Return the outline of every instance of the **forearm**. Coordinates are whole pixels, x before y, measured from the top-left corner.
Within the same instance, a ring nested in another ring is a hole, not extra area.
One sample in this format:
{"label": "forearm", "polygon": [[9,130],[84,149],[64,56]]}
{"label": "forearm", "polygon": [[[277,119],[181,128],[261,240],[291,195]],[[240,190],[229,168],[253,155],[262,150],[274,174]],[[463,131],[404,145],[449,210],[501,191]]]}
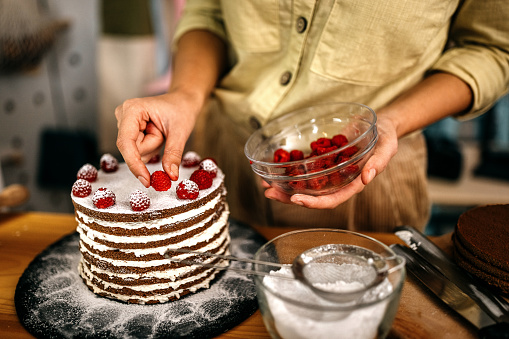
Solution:
{"label": "forearm", "polygon": [[412,132],[423,128],[433,123],[446,117],[460,113],[466,110],[470,107],[472,100],[472,93],[470,88],[467,84],[457,77],[453,75],[445,73],[436,73],[431,75],[386,106],[378,111],[377,114],[391,120],[394,124],[398,138],[402,137]]}
{"label": "forearm", "polygon": [[177,46],[177,51],[173,58],[172,73],[172,81],[168,92],[179,91],[188,95],[202,104],[207,100],[224,71],[226,67],[226,50],[225,43],[218,37],[212,33],[202,30],[196,30],[184,34],[179,40]]}

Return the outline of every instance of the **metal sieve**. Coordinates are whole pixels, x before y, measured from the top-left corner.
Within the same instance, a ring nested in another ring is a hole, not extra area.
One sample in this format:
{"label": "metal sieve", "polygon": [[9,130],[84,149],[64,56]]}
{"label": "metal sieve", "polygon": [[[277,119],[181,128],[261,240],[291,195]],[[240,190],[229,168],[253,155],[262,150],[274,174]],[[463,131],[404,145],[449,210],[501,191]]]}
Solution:
{"label": "metal sieve", "polygon": [[[327,244],[308,249],[296,257],[291,265],[293,277],[272,272],[259,271],[253,268],[241,268],[229,266],[223,266],[203,262],[204,258],[216,258],[226,260],[277,267],[278,268],[289,267],[290,265],[205,252],[182,249],[168,248],[164,255],[170,261],[186,264],[218,269],[227,269],[245,274],[276,277],[277,278],[298,280],[307,286],[317,295],[329,301],[341,303],[356,301],[371,289],[377,286],[386,279],[387,275],[394,270],[399,269],[404,265],[404,261],[401,257],[385,258],[370,250],[355,245],[337,244]],[[196,255],[198,259],[194,260],[175,258],[174,253],[184,253]],[[388,263],[392,260],[397,260],[398,264],[390,269]]]}

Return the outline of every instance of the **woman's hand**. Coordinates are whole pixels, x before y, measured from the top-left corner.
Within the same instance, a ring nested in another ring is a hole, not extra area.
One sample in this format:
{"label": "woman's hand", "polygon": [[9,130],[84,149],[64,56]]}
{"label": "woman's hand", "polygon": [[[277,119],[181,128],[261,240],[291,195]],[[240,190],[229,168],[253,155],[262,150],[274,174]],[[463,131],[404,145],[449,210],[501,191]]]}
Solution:
{"label": "woman's hand", "polygon": [[224,70],[226,62],[226,48],[224,42],[218,37],[212,33],[204,30],[196,30],[185,33],[178,41],[178,50],[173,59],[173,68],[171,85],[168,93],[159,96],[127,100],[115,110],[119,130],[117,140],[117,146],[130,170],[146,188],[150,185],[150,174],[144,164],[164,146],[162,165],[164,170],[174,181],[178,179],[180,163],[185,144],[193,129],[198,116]]}
{"label": "woman's hand", "polygon": [[364,189],[364,187],[372,181],[376,176],[384,171],[392,157],[396,154],[398,146],[398,139],[395,127],[392,120],[382,115],[378,116],[377,126],[379,139],[370,158],[366,163],[360,175],[349,184],[340,190],[332,194],[320,196],[313,196],[301,194],[288,195],[278,191],[265,182],[263,184],[267,189],[264,194],[267,198],[290,204],[294,204],[310,208],[319,209],[331,209],[336,207]]}
{"label": "woman's hand", "polygon": [[[304,206],[309,208],[324,209],[332,209],[358,193],[378,175],[384,171],[392,157],[396,154],[398,147],[398,139],[406,135],[423,128],[441,119],[467,110],[472,105],[473,95],[471,89],[464,81],[451,74],[443,73],[433,73],[377,112],[377,126],[379,138],[372,156],[365,165],[359,177],[337,192],[332,194],[317,197],[299,194],[291,196],[278,192],[273,188],[268,188],[265,192],[265,197],[286,203]],[[266,183],[265,187],[270,187]]]}
{"label": "woman's hand", "polygon": [[127,100],[121,105],[116,108],[115,113],[118,123],[118,129],[117,146],[130,170],[146,188],[150,185],[150,174],[145,165],[160,150],[163,145],[165,146],[162,162],[163,168],[172,180],[177,180],[179,173],[178,169],[180,164],[185,144],[194,126],[196,118],[202,107],[202,103],[191,96],[181,91],[175,91],[160,96],[132,99]]}

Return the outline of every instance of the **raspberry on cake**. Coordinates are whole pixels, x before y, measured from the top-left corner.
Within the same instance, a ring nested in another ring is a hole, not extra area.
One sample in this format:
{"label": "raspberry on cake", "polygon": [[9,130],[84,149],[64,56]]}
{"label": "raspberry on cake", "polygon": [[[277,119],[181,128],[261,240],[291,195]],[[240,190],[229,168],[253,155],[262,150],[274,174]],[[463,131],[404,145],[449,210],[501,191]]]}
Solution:
{"label": "raspberry on cake", "polygon": [[116,158],[112,155],[108,153],[102,156],[100,160],[100,168],[105,172],[115,172],[118,168],[118,162]]}
{"label": "raspberry on cake", "polygon": [[170,189],[171,187],[171,180],[167,173],[161,170],[160,170],[153,172],[151,175],[151,186],[157,191],[166,191]]}
{"label": "raspberry on cake", "polygon": [[208,172],[204,170],[200,169],[198,169],[191,174],[190,180],[196,182],[200,190],[206,189],[210,187],[212,184],[213,180],[212,175]]}
{"label": "raspberry on cake", "polygon": [[94,194],[92,200],[95,206],[102,209],[107,208],[115,204],[116,197],[114,193],[110,190],[106,188],[102,187],[101,186]]}
{"label": "raspberry on cake", "polygon": [[150,200],[148,196],[145,192],[143,192],[140,190],[135,190],[130,196],[130,201],[131,207],[133,211],[142,211],[146,209],[150,206]]}
{"label": "raspberry on cake", "polygon": [[185,167],[192,167],[197,166],[199,165],[201,161],[201,157],[195,152],[191,151],[189,151],[185,153],[182,158],[182,166]]}
{"label": "raspberry on cake", "polygon": [[195,183],[195,182],[188,179],[184,179],[186,180],[181,181],[177,187],[177,188],[176,192],[179,199],[189,199],[193,200],[197,198],[200,190],[198,184]]}
{"label": "raspberry on cake", "polygon": [[93,165],[89,164],[84,164],[78,171],[77,175],[77,179],[82,179],[86,180],[90,182],[94,182],[97,178],[98,171],[97,170]]}
{"label": "raspberry on cake", "polygon": [[[128,303],[151,304],[168,302],[208,287],[219,271],[213,268],[191,266],[166,259],[164,255],[169,248],[182,248],[229,255],[228,206],[223,173],[219,168],[214,179],[204,171],[210,183],[210,187],[200,189],[195,198],[197,184],[188,180],[198,167],[188,168],[181,166],[179,173],[179,180],[166,191],[157,191],[153,186],[146,188],[132,174],[125,163],[120,163],[117,170],[109,173],[99,170],[96,181],[91,183],[93,195],[82,197],[71,194],[80,236],[79,246],[82,256],[78,269],[84,282],[92,292],[100,296]],[[162,163],[146,164],[150,173],[163,172]],[[104,195],[111,197],[106,191],[111,192],[115,198],[113,205],[103,209]],[[210,258],[205,263],[227,266],[228,262],[220,259]],[[189,254],[178,254],[175,259],[184,260],[195,260],[194,256]],[[94,198],[95,193],[101,197]],[[179,196],[189,196],[184,199]]]}
{"label": "raspberry on cake", "polygon": [[73,184],[72,189],[72,194],[77,197],[86,197],[90,195],[92,191],[92,187],[91,183],[84,179],[79,179]]}
{"label": "raspberry on cake", "polygon": [[210,159],[203,159],[205,160],[201,161],[199,165],[201,169],[209,173],[213,179],[216,176],[217,172],[217,168],[218,168],[215,162]]}

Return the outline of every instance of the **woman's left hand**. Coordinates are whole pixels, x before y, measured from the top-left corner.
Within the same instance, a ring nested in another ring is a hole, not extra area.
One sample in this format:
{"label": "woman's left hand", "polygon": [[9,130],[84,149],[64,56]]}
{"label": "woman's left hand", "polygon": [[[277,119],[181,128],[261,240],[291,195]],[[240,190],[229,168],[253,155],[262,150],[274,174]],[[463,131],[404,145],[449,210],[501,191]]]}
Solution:
{"label": "woman's left hand", "polygon": [[365,165],[360,175],[347,185],[338,191],[332,194],[320,196],[315,196],[300,194],[288,195],[273,188],[267,183],[263,181],[263,185],[266,189],[265,194],[267,198],[279,201],[284,203],[297,205],[315,209],[331,209],[336,207],[364,189],[376,176],[384,171],[392,157],[397,153],[398,145],[398,140],[395,126],[391,119],[387,118],[383,115],[379,115],[377,123],[378,136],[379,138],[375,147],[372,155]]}

